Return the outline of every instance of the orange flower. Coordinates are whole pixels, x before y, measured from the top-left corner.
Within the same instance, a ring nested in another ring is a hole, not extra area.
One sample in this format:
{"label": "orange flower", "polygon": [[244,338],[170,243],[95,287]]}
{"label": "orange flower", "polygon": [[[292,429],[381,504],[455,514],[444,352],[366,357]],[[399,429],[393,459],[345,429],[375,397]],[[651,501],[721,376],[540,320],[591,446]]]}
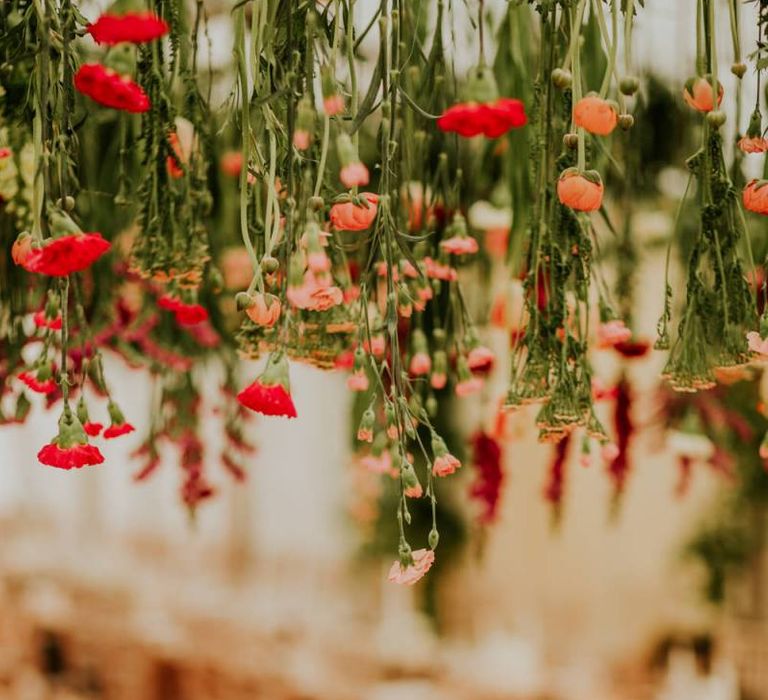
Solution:
{"label": "orange flower", "polygon": [[274,295],[267,293],[255,293],[250,296],[251,305],[244,309],[250,320],[258,326],[269,328],[273,327],[279,318],[281,311],[281,304],[279,299]]}
{"label": "orange flower", "polygon": [[31,235],[25,232],[23,232],[17,237],[12,246],[11,253],[13,261],[16,265],[23,266],[29,256],[32,252],[33,245],[32,247],[33,240]]}
{"label": "orange flower", "polygon": [[[701,112],[711,112],[714,108],[714,103],[712,85],[711,80],[709,76],[690,78],[686,83],[683,92],[683,96],[687,104],[693,108]],[[722,84],[718,83],[718,95],[717,102],[718,106],[721,104],[724,92]]]}
{"label": "orange flower", "polygon": [[593,134],[604,136],[609,134],[616,128],[618,121],[618,114],[616,106],[611,102],[602,98],[595,94],[590,94],[580,100],[574,105],[573,112],[574,123],[579,127]]}
{"label": "orange flower", "polygon": [[743,191],[743,203],[745,208],[750,211],[768,216],[768,180],[755,180],[749,182],[745,187]]}
{"label": "orange flower", "polygon": [[567,168],[560,176],[557,187],[558,198],[562,204],[575,210],[588,212],[598,210],[602,203],[604,187],[599,174],[595,171],[586,171],[582,173],[575,168]]}
{"label": "orange flower", "polygon": [[377,214],[378,202],[378,195],[371,193],[361,193],[360,197],[365,199],[367,206],[363,204],[356,204],[350,201],[335,204],[331,207],[330,216],[331,223],[335,228],[340,230],[359,231],[365,230],[371,225]]}

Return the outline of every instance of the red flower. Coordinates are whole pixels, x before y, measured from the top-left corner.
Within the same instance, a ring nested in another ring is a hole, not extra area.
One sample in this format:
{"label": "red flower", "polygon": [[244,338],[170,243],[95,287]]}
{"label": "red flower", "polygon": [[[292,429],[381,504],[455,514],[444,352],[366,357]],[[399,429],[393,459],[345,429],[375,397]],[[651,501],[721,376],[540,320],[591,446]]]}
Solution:
{"label": "red flower", "polygon": [[40,310],[34,314],[33,319],[37,328],[47,328],[51,330],[60,330],[62,327],[62,317],[59,315],[52,319],[48,318],[44,310]]}
{"label": "red flower", "polygon": [[150,107],[150,101],[143,89],[128,76],[122,76],[110,69],[98,63],[90,63],[81,65],[74,79],[75,87],[82,93],[103,106],[125,111],[139,113],[148,111]]}
{"label": "red flower", "polygon": [[179,325],[189,326],[201,323],[208,319],[208,312],[204,307],[196,303],[186,303],[175,297],[166,294],[159,298],[158,303],[159,307],[169,311],[173,312],[176,320]]}
{"label": "red flower", "polygon": [[88,444],[88,438],[80,421],[70,408],[69,404],[65,404],[64,410],[59,420],[59,431],[56,437],[38,452],[38,460],[45,465],[63,469],[79,468],[103,463],[104,458],[98,448]]}
{"label": "red flower", "polygon": [[100,451],[97,447],[87,444],[76,444],[70,447],[63,448],[52,442],[42,448],[37,455],[39,461],[45,465],[63,469],[79,468],[104,463],[104,458]]}
{"label": "red flower", "polygon": [[96,422],[87,422],[82,425],[87,435],[94,437],[98,436],[101,432],[103,428],[103,424]]}
{"label": "red flower", "polygon": [[110,249],[111,244],[98,233],[74,233],[45,240],[41,248],[33,248],[23,261],[22,266],[28,271],[53,276],[64,276],[86,269]]}
{"label": "red flower", "polygon": [[501,447],[497,441],[484,432],[478,432],[473,439],[473,465],[477,473],[476,478],[471,487],[470,496],[482,504],[482,511],[480,515],[480,522],[487,525],[496,519],[504,476],[502,466]]}
{"label": "red flower", "polygon": [[631,340],[619,342],[613,345],[613,349],[625,358],[630,359],[644,357],[650,350],[650,343],[646,340]]}
{"label": "red flower", "polygon": [[282,353],[278,355],[271,355],[264,371],[254,382],[239,393],[237,399],[243,406],[263,415],[274,416],[283,416],[289,418],[295,418],[297,414],[290,392],[287,358]]}
{"label": "red flower", "polygon": [[482,134],[489,138],[497,138],[513,128],[523,127],[527,122],[524,106],[520,100],[509,98],[500,98],[491,102],[480,103],[476,102],[459,103],[447,109],[437,121],[438,127],[444,132],[454,132],[464,137],[473,137]]}
{"label": "red flower", "polygon": [[51,368],[44,366],[35,372],[29,371],[21,372],[18,377],[28,388],[35,392],[42,394],[49,394],[55,392],[57,388],[56,380],[51,375]]}
{"label": "red flower", "polygon": [[116,404],[110,401],[108,405],[108,411],[111,421],[111,425],[104,431],[103,436],[106,439],[111,439],[133,432],[136,428],[126,421],[122,412]]}
{"label": "red flower", "polygon": [[114,45],[122,42],[139,43],[144,43],[152,41],[161,37],[168,33],[169,27],[165,21],[153,13],[148,11],[144,12],[127,13],[121,16],[109,14],[102,14],[95,23],[88,25],[87,30],[98,44]]}

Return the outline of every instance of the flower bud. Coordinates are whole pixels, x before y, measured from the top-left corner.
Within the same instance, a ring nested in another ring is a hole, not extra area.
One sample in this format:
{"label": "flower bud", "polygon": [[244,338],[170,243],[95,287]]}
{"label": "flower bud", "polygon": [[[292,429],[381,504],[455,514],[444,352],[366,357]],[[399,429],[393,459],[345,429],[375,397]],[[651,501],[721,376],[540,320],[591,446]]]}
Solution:
{"label": "flower bud", "polygon": [[266,274],[273,274],[278,270],[280,265],[278,260],[272,256],[264,256],[261,261],[261,265],[262,271]]}
{"label": "flower bud", "polygon": [[713,110],[707,114],[707,119],[710,125],[714,128],[719,128],[725,124],[726,120],[726,114],[721,110]]}
{"label": "flower bud", "polygon": [[572,83],[572,74],[568,71],[561,68],[557,68],[552,71],[551,78],[553,84],[560,89],[564,89],[570,87]]}
{"label": "flower bud", "polygon": [[744,76],[747,70],[746,64],[742,62],[734,62],[731,67],[731,72],[740,79]]}
{"label": "flower bud", "polygon": [[619,85],[621,93],[625,95],[630,96],[635,94],[639,88],[640,83],[638,78],[634,76],[626,76],[621,80]]}
{"label": "flower bud", "polygon": [[633,115],[629,114],[621,114],[618,118],[618,124],[621,129],[627,131],[633,127],[635,121]]}

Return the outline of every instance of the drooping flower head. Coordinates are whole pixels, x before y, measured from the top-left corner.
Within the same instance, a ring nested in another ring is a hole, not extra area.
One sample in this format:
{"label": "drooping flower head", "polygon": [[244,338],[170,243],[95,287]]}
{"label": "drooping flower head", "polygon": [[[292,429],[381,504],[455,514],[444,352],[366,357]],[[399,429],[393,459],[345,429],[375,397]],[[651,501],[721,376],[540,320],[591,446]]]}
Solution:
{"label": "drooping flower head", "polygon": [[268,358],[267,365],[261,374],[254,382],[239,393],[237,398],[242,405],[258,413],[269,416],[281,416],[294,419],[297,415],[290,391],[289,368],[287,356],[281,352],[274,352]]}
{"label": "drooping flower head", "polygon": [[337,230],[356,231],[363,231],[370,227],[376,217],[378,208],[378,195],[371,193],[365,192],[360,194],[356,201],[351,199],[334,204],[330,211],[330,222]]}
{"label": "drooping flower head", "polygon": [[49,361],[44,361],[37,365],[35,368],[21,372],[17,377],[31,390],[40,394],[51,394],[57,390],[58,385],[54,376],[54,369],[53,364]]}
{"label": "drooping flower head", "polygon": [[433,564],[435,559],[435,555],[433,549],[421,549],[411,552],[409,551],[405,557],[402,553],[400,558],[393,563],[388,575],[388,581],[402,585],[413,585],[419,581],[429,570]]}
{"label": "drooping flower head", "polygon": [[[715,107],[715,102],[713,98],[713,93],[711,76],[707,76],[690,78],[686,83],[683,92],[684,99],[689,106],[701,112],[711,112]],[[724,91],[723,85],[718,80],[717,84],[718,90],[717,105],[719,106],[722,102]]]}
{"label": "drooping flower head", "polygon": [[746,135],[739,140],[738,146],[744,153],[753,154],[768,152],[768,140],[763,136],[762,121],[762,116],[759,110],[755,110],[751,117],[749,126]]}
{"label": "drooping flower head", "polygon": [[244,309],[246,314],[252,322],[258,326],[266,328],[272,328],[280,317],[281,313],[281,303],[278,297],[269,293],[255,292],[251,294],[241,293],[236,296],[238,308]]}
{"label": "drooping flower head", "polygon": [[464,137],[474,137],[482,134],[488,138],[498,138],[513,128],[523,127],[527,122],[523,103],[517,99],[507,98],[499,98],[496,82],[492,72],[487,66],[477,66],[468,80],[466,101],[455,105],[446,110],[437,121],[438,128],[446,132],[454,132]]}
{"label": "drooping flower head", "polygon": [[203,322],[208,319],[208,311],[201,305],[193,301],[186,301],[176,296],[169,294],[164,294],[158,300],[158,306],[173,313],[176,321],[179,325],[186,326],[192,326]]}
{"label": "drooping flower head", "polygon": [[112,439],[132,432],[135,430],[134,426],[126,421],[122,412],[114,402],[110,401],[108,405],[108,411],[111,422],[110,426],[104,430],[103,436],[107,439]]}
{"label": "drooping flower head", "polygon": [[135,113],[142,113],[148,111],[150,107],[150,101],[144,90],[127,75],[122,75],[110,68],[97,63],[87,63],[80,66],[74,78],[74,84],[78,91],[105,107]]}
{"label": "drooping flower head", "polygon": [[616,127],[618,123],[618,111],[615,104],[592,93],[579,100],[573,107],[573,117],[575,125],[593,134],[604,136],[609,135]]}
{"label": "drooping flower head", "polygon": [[143,12],[130,12],[120,15],[106,13],[99,16],[96,22],[88,25],[87,30],[98,44],[114,45],[125,42],[139,44],[154,41],[168,33],[169,27],[165,21],[152,12],[145,11]]}
{"label": "drooping flower head", "polygon": [[77,412],[77,416],[83,426],[84,430],[88,436],[95,437],[99,435],[103,429],[103,425],[97,422],[91,421],[85,400],[81,393],[81,396],[78,402],[76,412]]}
{"label": "drooping flower head", "polygon": [[67,470],[100,464],[105,460],[97,447],[88,444],[88,438],[81,423],[67,403],[59,421],[59,430],[58,435],[38,452],[38,460],[45,465]]}
{"label": "drooping flower head", "polygon": [[588,212],[601,209],[604,187],[598,172],[593,170],[581,172],[576,168],[568,168],[561,174],[557,184],[557,192],[560,203],[574,210]]}
{"label": "drooping flower head", "polygon": [[453,474],[457,469],[461,467],[461,462],[453,455],[449,452],[446,444],[442,437],[433,432],[432,439],[432,448],[434,459],[432,469],[434,476],[444,477]]}
{"label": "drooping flower head", "polygon": [[743,191],[743,201],[744,207],[748,210],[759,214],[768,215],[768,180],[760,180],[754,179],[747,184]]}

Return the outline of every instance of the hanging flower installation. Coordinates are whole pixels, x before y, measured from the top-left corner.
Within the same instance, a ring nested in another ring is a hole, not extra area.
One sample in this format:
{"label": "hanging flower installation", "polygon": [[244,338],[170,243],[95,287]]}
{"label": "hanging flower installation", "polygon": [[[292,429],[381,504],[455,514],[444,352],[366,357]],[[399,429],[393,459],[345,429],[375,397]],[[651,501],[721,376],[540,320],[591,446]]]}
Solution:
{"label": "hanging flower installation", "polygon": [[[619,494],[625,486],[632,427],[632,389],[624,376],[613,393],[601,391],[593,376],[594,352],[614,353],[625,360],[645,356],[650,344],[633,333],[627,290],[612,294],[605,280],[598,230],[632,209],[614,152],[630,153],[638,79],[632,71],[632,27],[643,0],[536,0],[507,4],[496,41],[483,0],[468,2],[478,55],[467,72],[455,68],[453,39],[457,23],[467,22],[459,3],[383,0],[365,17],[355,0],[293,3],[247,0],[232,3],[233,72],[217,76],[206,53],[211,42],[205,8],[174,0],[120,0],[99,16],[86,16],[73,0],[9,0],[0,11],[0,240],[5,251],[0,270],[0,421],[24,421],[34,393],[60,412],[59,433],[39,454],[40,463],[66,469],[103,464],[97,440],[125,440],[140,432],[138,481],[149,478],[172,445],[181,471],[180,495],[190,510],[216,492],[198,429],[207,408],[196,366],[218,366],[224,380],[216,412],[226,438],[219,464],[238,481],[252,448],[242,426],[252,415],[298,418],[290,361],[345,371],[357,405],[355,458],[361,467],[381,475],[396,492],[397,554],[389,579],[414,584],[435,561],[439,484],[475,464],[480,472],[471,494],[484,504],[483,521],[495,518],[503,476],[501,434],[476,426],[474,460],[465,459],[442,419],[451,403],[483,396],[500,359],[483,338],[482,322],[510,331],[512,370],[504,411],[536,404],[540,440],[557,444],[545,496],[559,508],[569,447],[579,444],[582,464],[599,452]],[[679,98],[699,114],[703,142],[687,163],[698,198],[701,225],[689,256],[684,304],[677,310],[668,282],[656,348],[670,351],[664,375],[678,391],[712,387],[718,370],[742,365],[763,352],[768,318],[759,323],[743,262],[749,240],[743,211],[768,213],[768,187],[762,179],[746,183],[740,198],[723,155],[721,102],[730,98],[716,56],[717,11],[715,0],[690,0],[697,5],[698,65]],[[146,433],[122,409],[106,375],[107,354],[148,370],[154,382]],[[750,157],[768,150],[758,101],[738,148]],[[607,394],[617,401],[613,432],[603,427],[593,404]],[[736,77],[745,77],[734,3],[729,2]],[[412,510],[424,500],[432,517],[428,531],[411,531]],[[261,372],[242,379],[236,355],[267,361]],[[479,268],[492,270],[480,295],[471,276]],[[754,60],[757,82],[764,67],[762,38]],[[625,223],[622,246],[632,250],[631,226]],[[759,3],[761,38],[768,10]]]}

